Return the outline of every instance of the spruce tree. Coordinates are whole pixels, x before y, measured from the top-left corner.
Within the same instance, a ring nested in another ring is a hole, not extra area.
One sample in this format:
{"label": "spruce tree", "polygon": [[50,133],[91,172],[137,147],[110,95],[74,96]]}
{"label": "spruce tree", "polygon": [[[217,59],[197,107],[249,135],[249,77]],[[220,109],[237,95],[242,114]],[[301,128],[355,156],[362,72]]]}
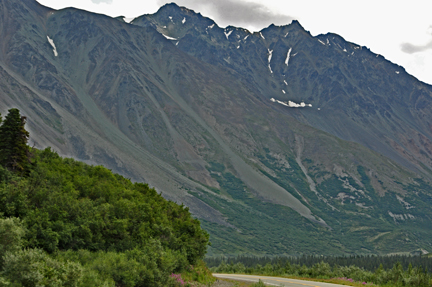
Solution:
{"label": "spruce tree", "polygon": [[21,116],[18,109],[10,109],[7,116],[5,118],[0,127],[0,164],[11,171],[23,174],[28,173],[29,169],[29,149],[27,145],[29,134],[25,129],[24,126],[26,122],[26,117]]}

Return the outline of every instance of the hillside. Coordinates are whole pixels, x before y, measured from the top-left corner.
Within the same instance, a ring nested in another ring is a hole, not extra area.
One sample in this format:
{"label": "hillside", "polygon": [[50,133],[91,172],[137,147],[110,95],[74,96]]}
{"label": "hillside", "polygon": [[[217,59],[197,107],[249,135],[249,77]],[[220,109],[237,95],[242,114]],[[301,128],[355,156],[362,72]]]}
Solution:
{"label": "hillside", "polygon": [[255,34],[236,27],[219,28],[212,20],[173,4],[162,7],[156,14],[139,17],[130,24],[105,16],[70,8],[57,11],[41,6],[32,0],[19,1],[0,0],[0,31],[2,38],[0,54],[0,113],[11,107],[17,107],[27,116],[32,145],[42,148],[50,146],[61,154],[89,163],[100,164],[133,180],[147,182],[166,198],[187,205],[209,233],[212,244],[208,254],[302,254],[389,253],[423,249],[432,251],[430,222],[432,218],[430,124],[431,87],[406,74],[403,69],[370,52],[367,48],[345,41],[339,36],[331,34],[312,37],[297,21],[282,27],[271,26]]}
{"label": "hillside", "polygon": [[[0,167],[0,279],[8,278],[12,282],[47,286],[171,286],[170,274],[184,272],[192,265],[198,264],[205,254],[208,243],[208,234],[201,229],[199,221],[192,218],[187,208],[166,200],[153,189],[142,183],[134,183],[100,166],[90,166],[69,158],[62,158],[48,148],[42,151],[33,149],[32,169],[28,177],[18,176]],[[64,281],[56,284],[39,281],[55,279]],[[65,280],[76,280],[75,285],[68,285]]]}

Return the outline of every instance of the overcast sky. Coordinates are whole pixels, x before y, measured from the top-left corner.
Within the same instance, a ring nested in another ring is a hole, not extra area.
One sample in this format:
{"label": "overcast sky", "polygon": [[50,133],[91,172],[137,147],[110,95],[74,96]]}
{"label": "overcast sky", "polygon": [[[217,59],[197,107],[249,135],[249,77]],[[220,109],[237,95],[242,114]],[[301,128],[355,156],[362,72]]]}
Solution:
{"label": "overcast sky", "polygon": [[[390,0],[366,0],[358,1],[336,0],[201,0],[176,0],[175,3],[193,10],[213,19],[221,28],[230,25],[246,28],[252,31],[258,31],[272,23],[279,25],[289,24],[293,19],[299,20],[303,27],[314,35],[323,34],[329,32],[337,33],[349,41],[369,48],[375,53],[381,54],[387,59],[406,68],[409,73],[428,84],[432,84],[432,0],[412,0],[408,1]],[[115,17],[122,15],[130,18],[150,13],[155,13],[160,6],[174,1],[154,0],[37,0],[43,5],[57,9],[68,7],[74,7]]]}

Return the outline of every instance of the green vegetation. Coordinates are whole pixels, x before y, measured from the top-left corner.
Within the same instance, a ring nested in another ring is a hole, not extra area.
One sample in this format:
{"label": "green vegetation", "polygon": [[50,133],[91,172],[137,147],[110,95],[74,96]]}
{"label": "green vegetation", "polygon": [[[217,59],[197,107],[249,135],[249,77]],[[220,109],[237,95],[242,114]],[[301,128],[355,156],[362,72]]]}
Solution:
{"label": "green vegetation", "polygon": [[[413,185],[406,188],[416,188],[415,193],[405,195],[403,199],[416,207],[408,209],[398,200],[398,193],[388,191],[381,197],[371,186],[371,179],[364,167],[357,166],[357,179],[350,175],[340,177],[328,172],[318,181],[316,174],[326,170],[311,161],[307,160],[309,175],[315,179],[317,194],[312,191],[298,163],[292,158],[286,158],[289,165],[276,158],[264,149],[265,153],[260,157],[260,161],[273,172],[273,176],[263,169],[259,170],[301,200],[316,215],[324,220],[331,229],[306,219],[288,207],[262,200],[257,193],[243,182],[229,166],[211,162],[208,169],[212,177],[219,183],[221,194],[228,196],[234,200],[228,201],[208,193],[194,193],[192,194],[226,216],[229,227],[202,220],[203,228],[209,231],[212,245],[209,249],[209,256],[223,255],[227,256],[246,255],[262,256],[275,254],[293,256],[310,255],[387,254],[396,250],[400,252],[410,252],[422,248],[429,251],[431,234],[430,223],[431,218],[430,207],[430,196],[424,185]],[[389,211],[400,216],[393,218]]]}
{"label": "green vegetation", "polygon": [[20,115],[19,109],[10,109],[3,123],[0,113],[0,165],[9,169],[15,172],[24,173],[29,173],[29,151],[27,144],[29,134],[24,127],[26,121],[26,117]]}
{"label": "green vegetation", "polygon": [[[145,184],[132,182],[100,166],[90,166],[72,159],[63,158],[48,148],[42,151],[31,149],[33,164],[27,165],[28,171],[17,165],[11,165],[8,160],[2,162],[0,169],[0,286],[176,286],[180,284],[170,275],[183,273],[192,280],[211,282],[213,278],[208,273],[202,260],[206,252],[209,236],[200,226],[200,222],[192,217],[187,207],[166,200],[152,188]],[[29,151],[25,144],[17,149],[1,149],[2,155],[8,154],[9,150],[22,150]],[[3,133],[8,130],[5,126],[8,122],[8,116],[0,129]],[[1,141],[14,146],[13,141]]]}
{"label": "green vegetation", "polygon": [[[327,229],[304,218],[288,207],[263,201],[259,198],[237,177],[227,169],[222,166],[212,164],[209,170],[214,178],[218,181],[222,191],[235,200],[228,201],[209,194],[193,194],[212,207],[222,212],[228,218],[228,222],[235,227],[231,228],[202,220],[203,227],[211,233],[211,247],[209,251],[209,255],[223,254],[227,255],[242,254],[256,255],[275,254],[298,255],[312,252],[321,246],[320,241],[325,240],[330,243],[332,234]],[[324,252],[340,254],[340,247],[331,243],[321,249]],[[308,238],[307,242],[303,238]]]}
{"label": "green vegetation", "polygon": [[[212,272],[223,273],[254,274],[259,275],[293,277],[325,279],[332,279],[337,283],[347,282],[348,283],[359,283],[363,285],[367,284],[377,286],[403,286],[428,287],[432,286],[432,276],[420,265],[414,266],[410,262],[405,269],[400,262],[396,262],[391,268],[385,268],[381,264],[372,271],[356,265],[346,265],[342,263],[347,257],[328,257],[278,258],[273,259],[265,258],[251,258],[243,257],[235,263],[233,259],[229,264],[222,260],[218,266],[211,268]],[[370,257],[351,257],[350,259],[359,263],[362,262],[368,264],[368,259],[373,259]],[[427,263],[432,267],[431,258],[424,258],[423,262]],[[384,257],[378,257],[379,260],[390,261]],[[268,262],[264,265],[257,263],[257,261]],[[334,263],[332,266],[327,260]],[[249,263],[246,266],[242,261]],[[335,263],[339,261],[342,265]],[[389,258],[394,260],[395,258]]]}

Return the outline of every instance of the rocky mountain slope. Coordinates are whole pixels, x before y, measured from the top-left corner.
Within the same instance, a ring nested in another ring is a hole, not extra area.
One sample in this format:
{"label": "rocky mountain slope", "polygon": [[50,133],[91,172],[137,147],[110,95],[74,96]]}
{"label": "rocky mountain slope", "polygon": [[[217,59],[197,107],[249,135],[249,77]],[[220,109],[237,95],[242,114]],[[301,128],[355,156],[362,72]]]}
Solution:
{"label": "rocky mountain slope", "polygon": [[116,19],[71,8],[57,11],[42,6],[32,0],[0,0],[0,111],[3,115],[9,107],[18,107],[27,117],[32,141],[36,147],[51,146],[62,154],[95,164],[103,164],[114,171],[156,187],[166,198],[185,203],[200,220],[211,235],[210,255],[220,254],[381,253],[410,251],[421,248],[432,250],[430,221],[432,217],[431,170],[431,87],[408,75],[403,69],[370,52],[367,48],[346,42],[339,36],[331,34],[312,37],[297,21],[282,27],[271,26],[255,34],[236,27],[220,28],[211,20],[174,4],[164,6],[156,14],[139,17],[129,24]]}
{"label": "rocky mountain slope", "polygon": [[432,87],[416,80],[405,72],[404,68],[385,60],[383,56],[372,53],[368,48],[347,42],[338,35],[330,33],[313,37],[295,20],[289,25],[279,27],[272,25],[255,34],[244,29],[233,27],[220,28],[213,21],[185,8],[181,8],[174,4],[163,6],[155,15],[145,15],[134,20],[132,24],[153,27],[173,41],[178,48],[206,62],[216,65],[230,68],[242,75],[250,86],[259,91],[260,99],[270,104],[269,100],[273,98],[283,101],[304,102],[312,105],[315,109],[301,109],[294,112],[288,108],[284,111],[304,123],[325,131],[345,140],[357,142],[388,157],[409,168],[429,172],[431,168],[431,127],[426,119],[430,119]]}

